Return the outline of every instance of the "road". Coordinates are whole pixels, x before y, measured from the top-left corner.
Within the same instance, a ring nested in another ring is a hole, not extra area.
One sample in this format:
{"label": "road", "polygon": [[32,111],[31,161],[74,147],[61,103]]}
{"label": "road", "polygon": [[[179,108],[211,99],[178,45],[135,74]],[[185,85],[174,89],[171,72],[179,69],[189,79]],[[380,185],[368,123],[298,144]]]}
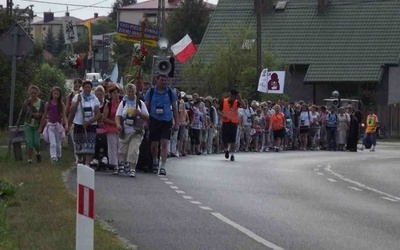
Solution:
{"label": "road", "polygon": [[[135,179],[124,176],[114,176],[110,173],[96,172],[96,182],[95,213],[117,230],[118,234],[141,249],[302,249],[310,250],[337,249],[391,249],[396,250],[400,249],[400,185],[398,179],[400,175],[400,144],[377,145],[377,152],[364,151],[359,153],[316,151],[290,151],[275,153],[237,153],[235,162],[225,161],[223,154],[215,155],[190,156],[169,159],[166,177],[159,177],[153,174],[139,173]],[[76,171],[72,171],[68,183],[74,189],[75,185]]]}

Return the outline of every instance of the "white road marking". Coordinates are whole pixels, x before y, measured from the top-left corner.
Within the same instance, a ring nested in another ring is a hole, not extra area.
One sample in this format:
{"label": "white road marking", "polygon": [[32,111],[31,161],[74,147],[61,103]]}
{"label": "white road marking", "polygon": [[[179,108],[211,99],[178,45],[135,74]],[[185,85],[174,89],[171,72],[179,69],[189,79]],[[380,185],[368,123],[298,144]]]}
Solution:
{"label": "white road marking", "polygon": [[173,185],[173,182],[165,181],[165,184],[172,185]]}
{"label": "white road marking", "polygon": [[332,170],[330,165],[326,165],[328,166],[325,168],[326,171],[339,178],[342,180],[357,186],[363,189],[365,189],[390,198],[397,201],[400,201],[400,197],[397,197],[395,196],[381,191],[367,186],[363,184],[352,180],[341,175],[337,173]]}
{"label": "white road marking", "polygon": [[167,181],[168,181],[168,178],[162,177],[164,178],[160,178],[160,180]]}
{"label": "white road marking", "polygon": [[185,194],[185,192],[181,190],[176,190],[175,189],[176,193],[182,194]]}
{"label": "white road marking", "polygon": [[325,175],[323,173],[319,172],[316,174],[323,176],[321,175]]}
{"label": "white road marking", "polygon": [[314,168],[314,171],[319,171],[319,169],[318,168]]}
{"label": "white road marking", "polygon": [[187,196],[183,195],[182,197],[185,199],[191,199],[189,200],[194,199],[190,196]]}
{"label": "white road marking", "polygon": [[209,211],[214,210],[210,208],[211,207],[205,206],[199,206],[201,209]]}
{"label": "white road marking", "polygon": [[221,214],[219,213],[210,213],[225,223],[233,227],[251,238],[256,241],[262,244],[267,247],[271,248],[275,250],[284,250],[284,249],[265,239],[259,236],[248,229],[232,221]]}
{"label": "white road marking", "polygon": [[336,180],[329,178],[327,178],[328,181],[333,182],[338,182]]}
{"label": "white road marking", "polygon": [[387,197],[380,197],[380,198],[390,201],[395,202],[399,202],[399,200],[394,199]]}
{"label": "white road marking", "polygon": [[362,191],[362,189],[356,187],[350,186],[348,186],[348,188],[358,191]]}
{"label": "white road marking", "polygon": [[193,204],[200,205],[201,203],[202,202],[196,201],[189,201]]}
{"label": "white road marking", "polygon": [[176,186],[170,186],[171,189],[180,189]]}

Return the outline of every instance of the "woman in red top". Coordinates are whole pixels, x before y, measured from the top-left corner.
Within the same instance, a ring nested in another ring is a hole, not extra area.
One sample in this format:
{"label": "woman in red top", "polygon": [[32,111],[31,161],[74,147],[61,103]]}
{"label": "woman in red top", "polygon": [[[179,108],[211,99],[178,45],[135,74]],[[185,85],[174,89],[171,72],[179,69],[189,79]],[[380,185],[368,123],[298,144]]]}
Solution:
{"label": "woman in red top", "polygon": [[286,123],[285,115],[281,112],[281,108],[279,105],[275,105],[273,108],[275,112],[271,116],[271,124],[269,129],[273,131],[274,141],[274,148],[276,152],[279,152],[281,145],[281,143],[285,135]]}
{"label": "woman in red top", "polygon": [[115,84],[109,86],[108,89],[110,96],[110,100],[108,104],[104,109],[104,116],[103,118],[105,125],[104,131],[105,130],[107,134],[108,156],[108,161],[110,165],[114,167],[114,171],[117,171],[114,175],[118,173],[118,131],[115,120],[116,112],[120,102],[119,94],[120,94],[119,88]]}

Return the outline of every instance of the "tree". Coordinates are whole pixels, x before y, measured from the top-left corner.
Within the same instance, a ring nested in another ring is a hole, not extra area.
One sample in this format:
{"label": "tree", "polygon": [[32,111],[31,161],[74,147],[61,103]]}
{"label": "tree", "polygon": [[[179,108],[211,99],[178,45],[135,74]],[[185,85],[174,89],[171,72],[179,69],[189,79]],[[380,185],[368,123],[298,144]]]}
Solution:
{"label": "tree", "polygon": [[44,46],[45,50],[46,50],[52,54],[54,54],[54,53],[56,49],[56,37],[54,35],[52,28],[50,28],[47,32],[44,42]]}
{"label": "tree", "polygon": [[195,44],[200,44],[210,19],[210,10],[206,6],[202,0],[185,0],[181,2],[180,6],[169,14],[166,23],[165,32],[166,30],[166,35],[171,44],[173,44],[177,42],[181,39],[187,34],[190,36]]}
{"label": "tree", "polygon": [[54,56],[59,56],[65,49],[65,40],[64,33],[62,28],[60,28],[57,35],[56,39],[56,43],[54,51]]}
{"label": "tree", "polygon": [[105,20],[99,20],[95,22],[92,23],[91,32],[92,30],[92,35],[99,35],[109,33],[111,33],[115,31],[116,23],[116,21],[115,21],[110,18],[109,18]]}
{"label": "tree", "polygon": [[113,9],[109,16],[113,21],[116,21],[117,19],[117,13],[118,13],[117,9],[122,7],[134,4],[138,3],[137,2],[137,0],[115,0],[117,1],[113,3],[112,8]]}
{"label": "tree", "polygon": [[[260,97],[256,90],[258,85],[258,77],[256,67],[256,49],[255,44],[244,50],[242,46],[245,40],[251,40],[255,38],[255,32],[251,28],[238,25],[233,25],[229,31],[225,31],[227,44],[212,48],[215,52],[215,57],[213,61],[209,63],[203,63],[200,58],[195,57],[195,59],[184,64],[182,75],[182,82],[187,83],[189,89],[186,91],[195,91],[200,94],[209,95],[220,97],[228,93],[230,89],[235,88],[245,96],[249,98],[260,99]],[[272,70],[280,69],[286,71],[287,65],[270,51],[264,51],[262,56],[263,60],[263,68],[268,68]],[[232,27],[238,27],[233,30]]]}

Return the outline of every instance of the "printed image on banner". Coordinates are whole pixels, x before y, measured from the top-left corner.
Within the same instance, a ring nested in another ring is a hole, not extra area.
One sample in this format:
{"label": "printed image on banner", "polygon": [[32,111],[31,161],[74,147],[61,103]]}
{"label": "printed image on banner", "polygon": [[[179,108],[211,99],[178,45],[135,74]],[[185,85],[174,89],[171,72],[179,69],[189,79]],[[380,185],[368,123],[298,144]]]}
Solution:
{"label": "printed image on banner", "polygon": [[70,44],[76,42],[78,42],[78,38],[77,29],[75,22],[71,20],[64,20],[63,25],[63,30],[64,34],[65,44]]}
{"label": "printed image on banner", "polygon": [[267,73],[267,93],[276,94],[281,94],[284,92],[285,78],[285,71],[271,71]]}
{"label": "printed image on banner", "polygon": [[[139,25],[129,23],[121,21],[118,22],[117,32],[126,35],[130,36],[139,37],[141,36],[141,26]],[[159,32],[158,29],[150,27],[146,27],[144,33],[145,39],[153,40],[157,40],[159,36]]]}

